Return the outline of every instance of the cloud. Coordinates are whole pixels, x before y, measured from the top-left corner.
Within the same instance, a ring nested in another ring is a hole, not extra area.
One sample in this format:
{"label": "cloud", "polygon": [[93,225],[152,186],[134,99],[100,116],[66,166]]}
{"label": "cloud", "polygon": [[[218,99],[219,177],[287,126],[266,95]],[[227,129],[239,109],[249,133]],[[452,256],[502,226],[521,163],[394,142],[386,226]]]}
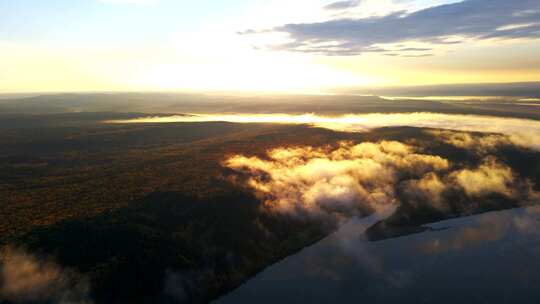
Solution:
{"label": "cloud", "polygon": [[483,162],[473,167],[469,167],[462,163],[452,163],[439,156],[419,153],[418,147],[395,141],[358,143],[342,142],[336,147],[329,146],[320,148],[308,147],[287,147],[274,149],[268,152],[266,157],[250,157],[242,155],[235,155],[225,160],[222,165],[234,171],[231,180],[254,191],[266,210],[280,214],[327,219],[333,223],[353,215],[364,215],[373,212],[380,212],[404,203],[416,207],[426,206],[443,212],[461,210],[468,212],[475,208],[481,208],[482,203],[490,204],[497,203],[490,199],[496,197],[503,197],[519,205],[540,204],[540,193],[535,190],[533,182],[522,178],[508,166],[490,155],[486,155]]}
{"label": "cloud", "polygon": [[269,210],[279,213],[325,217],[329,215],[336,219],[355,214],[363,214],[375,210],[382,210],[397,202],[395,187],[402,179],[419,177],[429,172],[446,170],[449,166],[448,161],[438,156],[419,154],[415,152],[413,147],[395,141],[384,141],[377,143],[365,143],[355,144],[343,141],[337,148],[314,148],[310,147],[288,148],[280,148],[268,152],[268,159],[238,155],[226,160],[223,165],[247,176],[246,185],[255,190]]}
{"label": "cloud", "polygon": [[[444,130],[431,130],[426,132],[435,136],[438,140],[454,146],[460,148],[473,151],[478,154],[487,154],[492,152],[502,146],[509,145],[513,145],[512,139],[507,135],[493,134],[483,135]],[[521,145],[520,141],[519,145]]]}
{"label": "cloud", "polygon": [[[435,6],[413,12],[403,11],[393,12],[388,15],[363,18],[340,18],[310,23],[292,23],[274,27],[272,31],[288,34],[293,41],[283,44],[271,46],[271,49],[332,55],[347,56],[376,51],[383,52],[391,51],[380,46],[385,45],[412,41],[433,44],[453,44],[471,39],[475,40],[528,38],[535,39],[540,37],[540,3],[536,0],[522,0],[518,1],[498,0],[468,0],[460,2]],[[326,8],[335,9],[343,9],[354,6],[357,1],[344,1],[331,4]]]}
{"label": "cloud", "polygon": [[455,172],[450,175],[462,189],[464,189],[465,193],[470,196],[476,197],[490,193],[497,193],[512,198],[516,197],[515,177],[512,171],[512,169],[496,162],[495,158],[489,157],[484,163],[474,170],[466,169]]}
{"label": "cloud", "polygon": [[[506,140],[515,145],[540,151],[540,121],[535,120],[475,115],[463,115],[420,112],[415,113],[390,113],[352,114],[337,116],[324,116],[312,114],[295,115],[289,114],[218,114],[178,115],[158,117],[145,117],[128,120],[109,121],[109,123],[159,123],[182,122],[199,122],[222,121],[237,123],[271,123],[294,124],[307,124],[336,131],[355,132],[366,132],[377,128],[406,126],[424,128],[440,129],[470,132],[499,133],[505,135],[506,139],[499,138],[500,144]],[[441,132],[441,139],[460,145],[476,144],[480,142],[486,149],[490,141],[497,142],[496,137],[481,140],[476,137],[472,137],[475,141],[470,141],[466,137],[457,135],[453,137],[447,133]]]}
{"label": "cloud", "polygon": [[436,209],[443,211],[448,211],[452,202],[448,201],[446,194],[450,192],[458,193],[462,193],[470,200],[477,200],[490,195],[496,194],[521,203],[525,205],[530,204],[540,203],[540,193],[534,190],[532,182],[526,179],[522,179],[508,166],[500,162],[493,156],[489,154],[479,166],[472,168],[465,168],[453,170],[441,175],[436,172],[429,172],[420,179],[406,181],[401,184],[400,188],[407,201],[416,205],[427,204]]}
{"label": "cloud", "polygon": [[404,196],[411,202],[429,202],[435,209],[446,211],[448,207],[443,198],[443,193],[448,190],[446,183],[434,172],[429,172],[420,179],[416,180],[411,180],[403,183],[402,187]]}
{"label": "cloud", "polygon": [[347,1],[343,1],[335,2],[325,6],[324,8],[328,10],[341,10],[350,8],[355,7],[359,5],[361,1],[357,0],[349,0]]}
{"label": "cloud", "polygon": [[28,253],[23,250],[10,247],[4,247],[0,253],[0,298],[16,303],[42,303],[65,304],[89,304],[93,302],[89,299],[89,286],[86,281],[73,271],[61,268],[60,266],[49,260],[41,259]]}
{"label": "cloud", "polygon": [[[500,162],[493,156],[489,154],[481,164],[473,168],[465,168],[457,169],[440,174],[436,172],[429,172],[421,178],[416,180],[410,180],[403,182],[400,186],[402,197],[410,204],[416,206],[427,205],[443,212],[447,212],[458,206],[458,201],[455,194],[459,193],[461,197],[465,197],[464,202],[481,202],[483,198],[493,195],[499,195],[518,203],[524,205],[536,204],[540,203],[540,193],[535,190],[533,184],[530,180],[521,178],[508,166]],[[458,207],[468,209],[465,204]]]}
{"label": "cloud", "polygon": [[141,4],[145,5],[150,4],[155,4],[160,1],[158,0],[98,0],[103,3],[108,3],[127,4],[136,4],[141,5]]}

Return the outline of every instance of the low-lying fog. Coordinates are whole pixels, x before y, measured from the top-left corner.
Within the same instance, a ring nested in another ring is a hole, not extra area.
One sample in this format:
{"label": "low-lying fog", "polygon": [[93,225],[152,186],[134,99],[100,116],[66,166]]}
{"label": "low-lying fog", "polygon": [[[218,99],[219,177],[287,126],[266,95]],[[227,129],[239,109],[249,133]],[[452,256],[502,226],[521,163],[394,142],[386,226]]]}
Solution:
{"label": "low-lying fog", "polygon": [[271,123],[294,124],[307,124],[317,127],[325,128],[337,131],[356,132],[363,132],[378,128],[404,126],[474,132],[497,133],[505,135],[504,139],[512,142],[517,145],[540,150],[540,121],[528,119],[498,117],[479,115],[445,114],[438,113],[419,112],[415,113],[395,113],[385,114],[381,113],[361,114],[351,114],[335,116],[327,116],[312,114],[295,115],[291,114],[205,114],[179,115],[152,117],[143,117],[135,119],[108,121],[112,123],[162,123],[185,122],[213,122],[218,121],[238,123]]}

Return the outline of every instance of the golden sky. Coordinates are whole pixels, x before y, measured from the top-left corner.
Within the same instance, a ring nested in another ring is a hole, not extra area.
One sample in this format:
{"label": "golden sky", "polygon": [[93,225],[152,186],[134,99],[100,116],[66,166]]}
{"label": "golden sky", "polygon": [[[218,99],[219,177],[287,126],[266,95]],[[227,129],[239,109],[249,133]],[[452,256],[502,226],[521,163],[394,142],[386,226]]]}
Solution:
{"label": "golden sky", "polygon": [[[335,87],[386,86],[463,83],[540,81],[540,4],[535,0],[513,1],[492,0],[440,1],[413,0],[315,1],[301,0],[293,2],[282,0],[260,1],[203,1],[191,4],[165,0],[58,1],[53,4],[30,5],[24,1],[0,4],[0,51],[0,92],[115,91],[223,91],[320,93]],[[469,19],[466,11],[481,17]]]}

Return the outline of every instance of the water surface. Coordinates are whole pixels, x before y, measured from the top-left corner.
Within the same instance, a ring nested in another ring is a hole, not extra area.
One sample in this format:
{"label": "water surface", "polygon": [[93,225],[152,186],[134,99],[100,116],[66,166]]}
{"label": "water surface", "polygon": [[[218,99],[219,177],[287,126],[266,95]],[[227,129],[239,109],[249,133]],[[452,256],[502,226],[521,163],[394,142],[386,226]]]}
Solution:
{"label": "water surface", "polygon": [[365,238],[362,231],[377,221],[376,217],[349,220],[339,231],[316,244],[270,267],[236,290],[215,302],[219,304],[238,303],[439,303],[540,303],[540,208],[533,207],[488,213],[480,215],[444,221],[430,225],[434,230],[399,238],[369,243]]}

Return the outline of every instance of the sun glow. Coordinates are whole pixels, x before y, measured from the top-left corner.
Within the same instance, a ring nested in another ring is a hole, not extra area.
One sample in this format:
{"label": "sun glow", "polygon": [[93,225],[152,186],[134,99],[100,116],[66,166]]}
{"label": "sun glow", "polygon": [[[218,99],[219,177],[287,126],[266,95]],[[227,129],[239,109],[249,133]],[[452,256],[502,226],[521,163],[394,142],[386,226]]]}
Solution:
{"label": "sun glow", "polygon": [[328,91],[331,87],[372,85],[380,82],[377,78],[364,75],[355,71],[348,71],[332,65],[316,61],[316,56],[268,50],[263,47],[273,43],[287,41],[288,37],[270,33],[266,35],[240,35],[236,25],[223,24],[218,27],[212,26],[196,32],[178,32],[171,40],[172,49],[161,52],[159,57],[153,56],[153,60],[141,64],[140,71],[136,73],[137,86],[157,90],[220,91],[275,92],[316,93]]}
{"label": "sun glow", "polygon": [[371,84],[373,80],[367,77],[356,75],[325,67],[293,62],[289,59],[281,60],[257,60],[252,58],[229,63],[213,64],[195,64],[191,63],[174,65],[166,64],[151,68],[151,72],[142,77],[141,84],[160,90],[224,91],[267,92],[298,93],[323,93],[333,87],[348,86],[363,86]]}

